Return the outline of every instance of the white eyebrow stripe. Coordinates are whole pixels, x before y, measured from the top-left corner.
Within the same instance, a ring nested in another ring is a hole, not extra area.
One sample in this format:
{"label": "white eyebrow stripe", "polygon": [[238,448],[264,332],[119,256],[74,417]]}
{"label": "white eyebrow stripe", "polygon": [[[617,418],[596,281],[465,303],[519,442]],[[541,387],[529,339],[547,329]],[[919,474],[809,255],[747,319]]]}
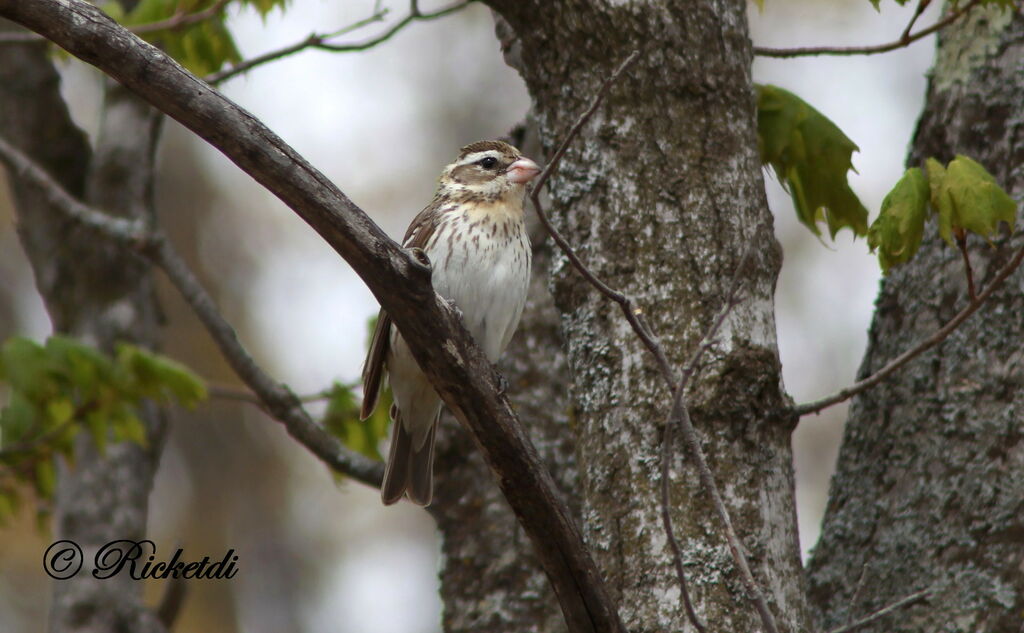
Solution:
{"label": "white eyebrow stripe", "polygon": [[486,157],[492,157],[499,160],[502,158],[502,153],[496,150],[488,150],[486,151],[476,152],[469,154],[458,163],[461,165],[472,164]]}

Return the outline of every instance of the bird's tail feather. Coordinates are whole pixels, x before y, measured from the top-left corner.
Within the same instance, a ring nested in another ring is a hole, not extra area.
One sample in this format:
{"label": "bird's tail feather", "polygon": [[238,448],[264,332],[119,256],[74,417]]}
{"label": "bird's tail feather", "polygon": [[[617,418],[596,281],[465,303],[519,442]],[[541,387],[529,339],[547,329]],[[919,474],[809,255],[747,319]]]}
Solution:
{"label": "bird's tail feather", "polygon": [[412,502],[422,506],[430,505],[432,499],[433,477],[433,459],[437,420],[433,423],[423,444],[418,451],[414,448],[411,434],[406,430],[402,422],[401,413],[396,407],[393,418],[390,449],[381,490],[382,501],[386,505],[395,504],[406,493]]}

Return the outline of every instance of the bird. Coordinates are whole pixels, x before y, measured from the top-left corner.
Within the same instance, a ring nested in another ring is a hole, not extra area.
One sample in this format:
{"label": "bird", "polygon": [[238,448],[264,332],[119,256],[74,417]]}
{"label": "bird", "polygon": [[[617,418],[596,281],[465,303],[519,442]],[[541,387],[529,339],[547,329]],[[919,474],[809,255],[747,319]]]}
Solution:
{"label": "bird", "polygon": [[[507,142],[486,139],[462,147],[457,159],[442,170],[433,200],[411,222],[401,244],[408,249],[419,248],[431,261],[433,290],[460,310],[464,325],[492,364],[497,362],[517,328],[525,304],[530,275],[531,249],[524,221],[523,202],[526,184],[540,173],[540,167]],[[384,309],[380,311],[363,368],[363,401],[360,414],[364,421],[376,409],[385,372],[394,398],[390,413],[392,429],[381,494],[384,505],[394,504],[405,496],[416,505],[429,506],[433,497],[433,453],[442,402]]]}

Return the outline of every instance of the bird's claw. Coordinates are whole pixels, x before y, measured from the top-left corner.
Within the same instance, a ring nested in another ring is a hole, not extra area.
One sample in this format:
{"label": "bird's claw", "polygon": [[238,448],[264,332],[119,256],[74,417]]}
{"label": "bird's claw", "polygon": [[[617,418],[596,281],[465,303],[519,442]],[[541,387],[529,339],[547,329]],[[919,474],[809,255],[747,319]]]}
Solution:
{"label": "bird's claw", "polygon": [[510,387],[510,384],[508,380],[504,375],[499,372],[497,375],[498,379],[498,393],[501,395],[506,395]]}

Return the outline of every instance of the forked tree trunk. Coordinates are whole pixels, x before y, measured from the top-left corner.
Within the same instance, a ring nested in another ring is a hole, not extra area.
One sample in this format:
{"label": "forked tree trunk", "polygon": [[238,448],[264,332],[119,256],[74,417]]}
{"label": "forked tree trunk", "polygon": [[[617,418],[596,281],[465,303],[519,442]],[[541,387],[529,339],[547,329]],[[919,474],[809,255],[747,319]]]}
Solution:
{"label": "forked tree trunk", "polygon": [[[810,565],[813,605],[827,629],[871,612],[912,591],[932,587],[935,593],[926,605],[907,609],[861,631],[1018,633],[1024,625],[1024,274],[1019,269],[984,307],[940,346],[912,363],[893,378],[853,402],[821,538]],[[942,33],[924,111],[907,162],[920,167],[928,156],[947,162],[959,152],[980,161],[1018,202],[1024,198],[1024,15],[990,9],[972,11],[969,18]],[[894,269],[883,284],[861,374],[868,374],[951,318],[967,301],[964,268],[958,251],[945,245],[933,232],[911,264]],[[992,247],[971,236],[970,254],[977,283],[982,287],[1024,241],[1020,215],[1016,237],[994,239]]]}

